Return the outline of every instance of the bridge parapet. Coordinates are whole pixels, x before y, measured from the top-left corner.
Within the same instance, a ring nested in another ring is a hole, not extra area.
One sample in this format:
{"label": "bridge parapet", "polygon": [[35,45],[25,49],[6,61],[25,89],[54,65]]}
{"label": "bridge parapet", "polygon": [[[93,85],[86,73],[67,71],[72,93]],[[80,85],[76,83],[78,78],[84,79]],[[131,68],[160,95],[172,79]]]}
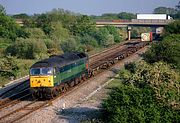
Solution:
{"label": "bridge parapet", "polygon": [[173,20],[157,19],[131,19],[133,20],[126,22],[128,21],[123,22],[125,21],[112,21],[114,20],[109,21],[105,20],[105,21],[100,20],[102,21],[96,21],[96,26],[99,27],[107,25],[113,25],[117,27],[132,26],[164,26],[170,24],[168,23],[175,21]]}
{"label": "bridge parapet", "polygon": [[131,22],[138,23],[169,23],[175,21],[173,20],[158,19],[132,19]]}

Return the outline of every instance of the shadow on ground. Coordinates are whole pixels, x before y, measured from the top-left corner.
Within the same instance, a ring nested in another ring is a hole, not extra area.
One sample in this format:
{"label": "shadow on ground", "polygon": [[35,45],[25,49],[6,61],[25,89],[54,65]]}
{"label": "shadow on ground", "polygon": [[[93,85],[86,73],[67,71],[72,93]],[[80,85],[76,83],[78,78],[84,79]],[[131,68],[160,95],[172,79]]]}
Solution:
{"label": "shadow on ground", "polygon": [[94,108],[82,107],[74,107],[76,108],[71,108],[59,110],[56,110],[56,113],[60,119],[65,119],[69,121],[71,123],[77,122],[78,123],[84,121],[88,121],[88,120],[90,121],[100,119],[102,117],[101,110],[101,109]]}

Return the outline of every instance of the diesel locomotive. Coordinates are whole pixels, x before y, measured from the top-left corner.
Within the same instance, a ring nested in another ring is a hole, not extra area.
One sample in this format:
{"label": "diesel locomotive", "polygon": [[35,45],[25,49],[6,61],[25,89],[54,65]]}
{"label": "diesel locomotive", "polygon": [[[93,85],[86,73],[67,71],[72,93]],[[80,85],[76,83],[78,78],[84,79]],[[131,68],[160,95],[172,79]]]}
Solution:
{"label": "diesel locomotive", "polygon": [[50,58],[39,61],[32,65],[30,69],[30,87],[33,97],[38,98],[52,98],[56,96],[60,93],[62,93],[66,91],[70,86],[73,86],[84,80],[88,77],[89,63],[89,59],[87,54],[78,52],[72,52],[70,53],[66,53],[62,55],[59,55],[51,57]]}

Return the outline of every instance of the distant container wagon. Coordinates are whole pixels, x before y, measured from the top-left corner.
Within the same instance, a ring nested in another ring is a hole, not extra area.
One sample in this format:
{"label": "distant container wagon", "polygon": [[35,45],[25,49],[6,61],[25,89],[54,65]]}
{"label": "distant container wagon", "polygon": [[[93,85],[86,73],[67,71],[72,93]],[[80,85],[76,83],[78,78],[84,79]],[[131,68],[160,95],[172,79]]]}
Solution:
{"label": "distant container wagon", "polygon": [[152,41],[153,40],[153,36],[152,32],[148,33],[142,33],[141,36],[141,41]]}

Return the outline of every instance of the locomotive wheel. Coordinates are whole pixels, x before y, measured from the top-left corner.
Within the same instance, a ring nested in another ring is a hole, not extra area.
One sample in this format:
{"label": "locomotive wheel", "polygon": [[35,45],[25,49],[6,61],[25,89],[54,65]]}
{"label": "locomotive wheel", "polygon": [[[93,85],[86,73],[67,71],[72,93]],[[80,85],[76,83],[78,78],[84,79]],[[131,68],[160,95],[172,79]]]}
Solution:
{"label": "locomotive wheel", "polygon": [[67,83],[65,85],[65,91],[67,91],[69,87]]}
{"label": "locomotive wheel", "polygon": [[71,86],[69,87],[73,87],[75,85],[75,81],[71,81],[69,85]]}
{"label": "locomotive wheel", "polygon": [[83,82],[84,80],[83,81],[83,77],[82,75],[79,79],[79,83]]}
{"label": "locomotive wheel", "polygon": [[79,78],[75,78],[75,84],[77,85],[79,82]]}
{"label": "locomotive wheel", "polygon": [[58,90],[60,94],[63,93],[63,87],[61,85],[58,89]]}
{"label": "locomotive wheel", "polygon": [[58,94],[59,93],[55,90],[57,89],[53,89],[51,92],[51,98],[55,98]]}
{"label": "locomotive wheel", "polygon": [[85,74],[82,75],[82,80],[85,81],[87,80],[85,79],[87,79]]}
{"label": "locomotive wheel", "polygon": [[66,89],[65,90],[65,85],[63,85],[61,91],[63,93],[65,93]]}
{"label": "locomotive wheel", "polygon": [[32,95],[33,99],[37,99],[38,97],[37,93],[33,92]]}

